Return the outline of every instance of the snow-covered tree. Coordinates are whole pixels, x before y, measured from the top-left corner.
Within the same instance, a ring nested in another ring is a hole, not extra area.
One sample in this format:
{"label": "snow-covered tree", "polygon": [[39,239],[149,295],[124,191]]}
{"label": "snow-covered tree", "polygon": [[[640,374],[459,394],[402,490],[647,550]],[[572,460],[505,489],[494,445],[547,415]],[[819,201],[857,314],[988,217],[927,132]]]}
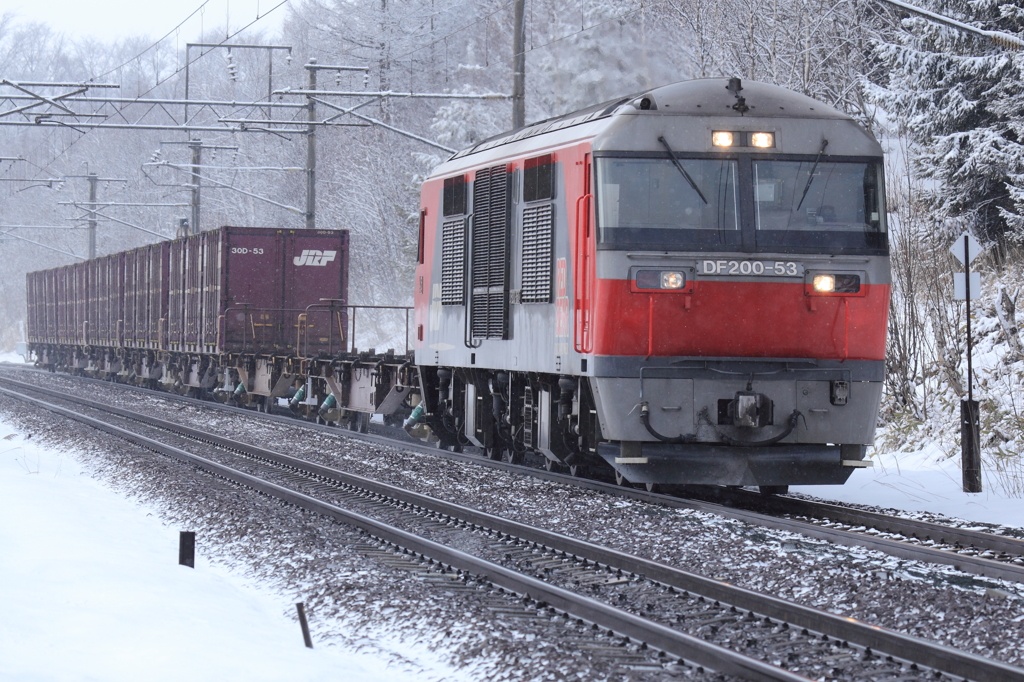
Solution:
{"label": "snow-covered tree", "polygon": [[[1024,234],[1024,149],[1020,143],[1024,97],[1020,86],[1022,74],[1020,58],[979,38],[909,15],[902,18],[902,30],[891,31],[876,46],[876,56],[886,68],[876,71],[872,97],[897,121],[916,143],[915,170],[923,177],[933,180],[925,194],[939,216],[955,218],[984,240],[1000,241],[1007,236],[1020,240]],[[1024,16],[1019,8],[991,0],[933,0],[925,4],[927,8],[984,29],[1018,33],[1024,28]]]}

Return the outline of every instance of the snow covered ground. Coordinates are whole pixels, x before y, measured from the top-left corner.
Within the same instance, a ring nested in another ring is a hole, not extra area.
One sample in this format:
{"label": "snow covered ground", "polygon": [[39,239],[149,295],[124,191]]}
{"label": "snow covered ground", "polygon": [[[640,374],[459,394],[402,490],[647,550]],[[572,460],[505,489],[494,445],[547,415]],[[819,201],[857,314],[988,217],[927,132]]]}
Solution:
{"label": "snow covered ground", "polygon": [[24,358],[20,355],[16,353],[12,352],[0,352],[0,363],[24,364]]}
{"label": "snow covered ground", "polygon": [[976,494],[962,493],[962,479],[959,455],[950,458],[935,444],[914,452],[880,453],[874,454],[875,467],[855,471],[845,486],[793,486],[790,491],[838,501],[899,509],[911,512],[931,512],[978,522],[1024,527],[1024,499],[1008,497],[1004,492],[1005,486],[997,473],[988,468],[983,469],[983,492]]}
{"label": "snow covered ground", "polygon": [[72,456],[36,446],[7,424],[0,423],[0,660],[0,681],[82,681],[127,682],[173,680],[344,680],[351,682],[467,679],[438,660],[435,653],[394,642],[387,645],[424,667],[390,666],[371,654],[325,646],[305,649],[292,602],[285,596],[260,590],[220,566],[212,566],[198,553],[195,570],[177,565],[178,529],[167,528],[145,509],[107,489],[88,476]]}

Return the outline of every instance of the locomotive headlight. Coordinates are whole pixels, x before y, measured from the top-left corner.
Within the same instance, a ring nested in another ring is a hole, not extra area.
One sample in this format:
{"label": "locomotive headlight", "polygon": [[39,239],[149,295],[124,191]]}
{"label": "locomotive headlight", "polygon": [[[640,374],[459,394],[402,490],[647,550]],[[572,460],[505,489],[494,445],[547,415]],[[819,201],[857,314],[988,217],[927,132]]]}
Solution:
{"label": "locomotive headlight", "polygon": [[861,290],[861,277],[856,274],[814,274],[811,282],[814,293],[823,294],[858,294]]}
{"label": "locomotive headlight", "polygon": [[765,132],[753,132],[750,137],[751,146],[761,148],[770,148],[774,146],[774,137],[773,133]]}
{"label": "locomotive headlight", "polygon": [[683,287],[686,280],[684,274],[681,272],[661,272],[661,289],[679,289]]}
{"label": "locomotive headlight", "polygon": [[726,131],[713,131],[712,138],[713,146],[724,147],[731,147],[734,143],[734,136],[732,132]]}
{"label": "locomotive headlight", "polygon": [[835,291],[835,276],[831,275],[824,274],[820,275],[815,275],[813,279],[813,287],[816,292],[823,293],[831,293]]}
{"label": "locomotive headlight", "polygon": [[687,287],[687,276],[685,271],[675,271],[651,269],[636,270],[634,276],[636,290],[671,291],[685,291]]}

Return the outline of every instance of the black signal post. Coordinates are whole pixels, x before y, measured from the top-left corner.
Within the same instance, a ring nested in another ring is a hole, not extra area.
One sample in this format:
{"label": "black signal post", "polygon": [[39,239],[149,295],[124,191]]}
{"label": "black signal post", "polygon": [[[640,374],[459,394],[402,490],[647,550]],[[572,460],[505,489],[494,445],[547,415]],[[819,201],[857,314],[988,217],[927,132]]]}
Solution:
{"label": "black signal post", "polygon": [[980,424],[978,403],[973,397],[972,337],[971,326],[971,291],[969,235],[965,233],[963,237],[963,258],[965,270],[967,360],[968,399],[961,402],[962,483],[964,492],[973,493],[982,493],[980,446]]}

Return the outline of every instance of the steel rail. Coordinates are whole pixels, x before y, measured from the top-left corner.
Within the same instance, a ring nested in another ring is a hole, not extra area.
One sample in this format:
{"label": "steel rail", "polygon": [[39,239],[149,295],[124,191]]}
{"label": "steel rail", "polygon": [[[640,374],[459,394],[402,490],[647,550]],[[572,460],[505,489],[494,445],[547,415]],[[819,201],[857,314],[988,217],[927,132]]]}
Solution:
{"label": "steel rail", "polygon": [[644,642],[650,646],[697,665],[758,682],[810,682],[808,678],[729,650],[595,600],[558,587],[367,517],[316,499],[310,496],[242,472],[159,441],[51,403],[0,387],[0,394],[29,403],[204,470],[214,475],[305,510],[362,530],[376,538],[433,559],[458,570],[484,578],[496,586],[527,597],[624,636]]}
{"label": "steel rail", "polygon": [[719,501],[725,504],[743,504],[748,508],[763,509],[775,514],[786,514],[830,520],[854,526],[863,525],[881,531],[939,543],[1003,552],[1024,558],[1024,540],[1010,536],[1002,536],[975,530],[953,527],[832,504],[787,497],[768,497],[747,491],[725,489],[716,492]]}
{"label": "steel rail", "polygon": [[[1024,566],[989,559],[958,554],[948,551],[841,529],[823,527],[807,521],[788,519],[695,498],[685,498],[645,491],[609,483],[551,472],[536,468],[489,460],[478,456],[450,452],[411,442],[373,434],[359,434],[282,416],[261,413],[260,418],[388,446],[410,449],[460,462],[502,470],[510,473],[527,474],[537,478],[570,485],[638,501],[671,507],[705,512],[743,522],[798,534],[845,546],[864,547],[904,559],[948,566],[967,573],[1024,584]],[[214,402],[129,386],[116,384],[120,388],[163,396],[205,407],[253,416],[251,411]],[[977,533],[982,538],[975,541],[975,547],[988,547],[978,544],[987,537],[996,538],[1001,542],[1006,538],[989,534]],[[936,534],[945,527],[924,522],[914,522],[934,527]],[[76,377],[88,381],[100,381],[85,377]],[[858,525],[870,525],[866,519]]]}
{"label": "steel rail", "polygon": [[844,616],[808,607],[630,554],[587,542],[360,476],[144,414],[78,397],[62,395],[54,391],[21,384],[26,389],[55,396],[63,400],[86,406],[264,460],[375,494],[543,546],[554,551],[568,553],[589,561],[622,570],[763,616],[858,645],[952,675],[981,682],[1019,682],[1024,676],[1024,669],[998,662]]}

